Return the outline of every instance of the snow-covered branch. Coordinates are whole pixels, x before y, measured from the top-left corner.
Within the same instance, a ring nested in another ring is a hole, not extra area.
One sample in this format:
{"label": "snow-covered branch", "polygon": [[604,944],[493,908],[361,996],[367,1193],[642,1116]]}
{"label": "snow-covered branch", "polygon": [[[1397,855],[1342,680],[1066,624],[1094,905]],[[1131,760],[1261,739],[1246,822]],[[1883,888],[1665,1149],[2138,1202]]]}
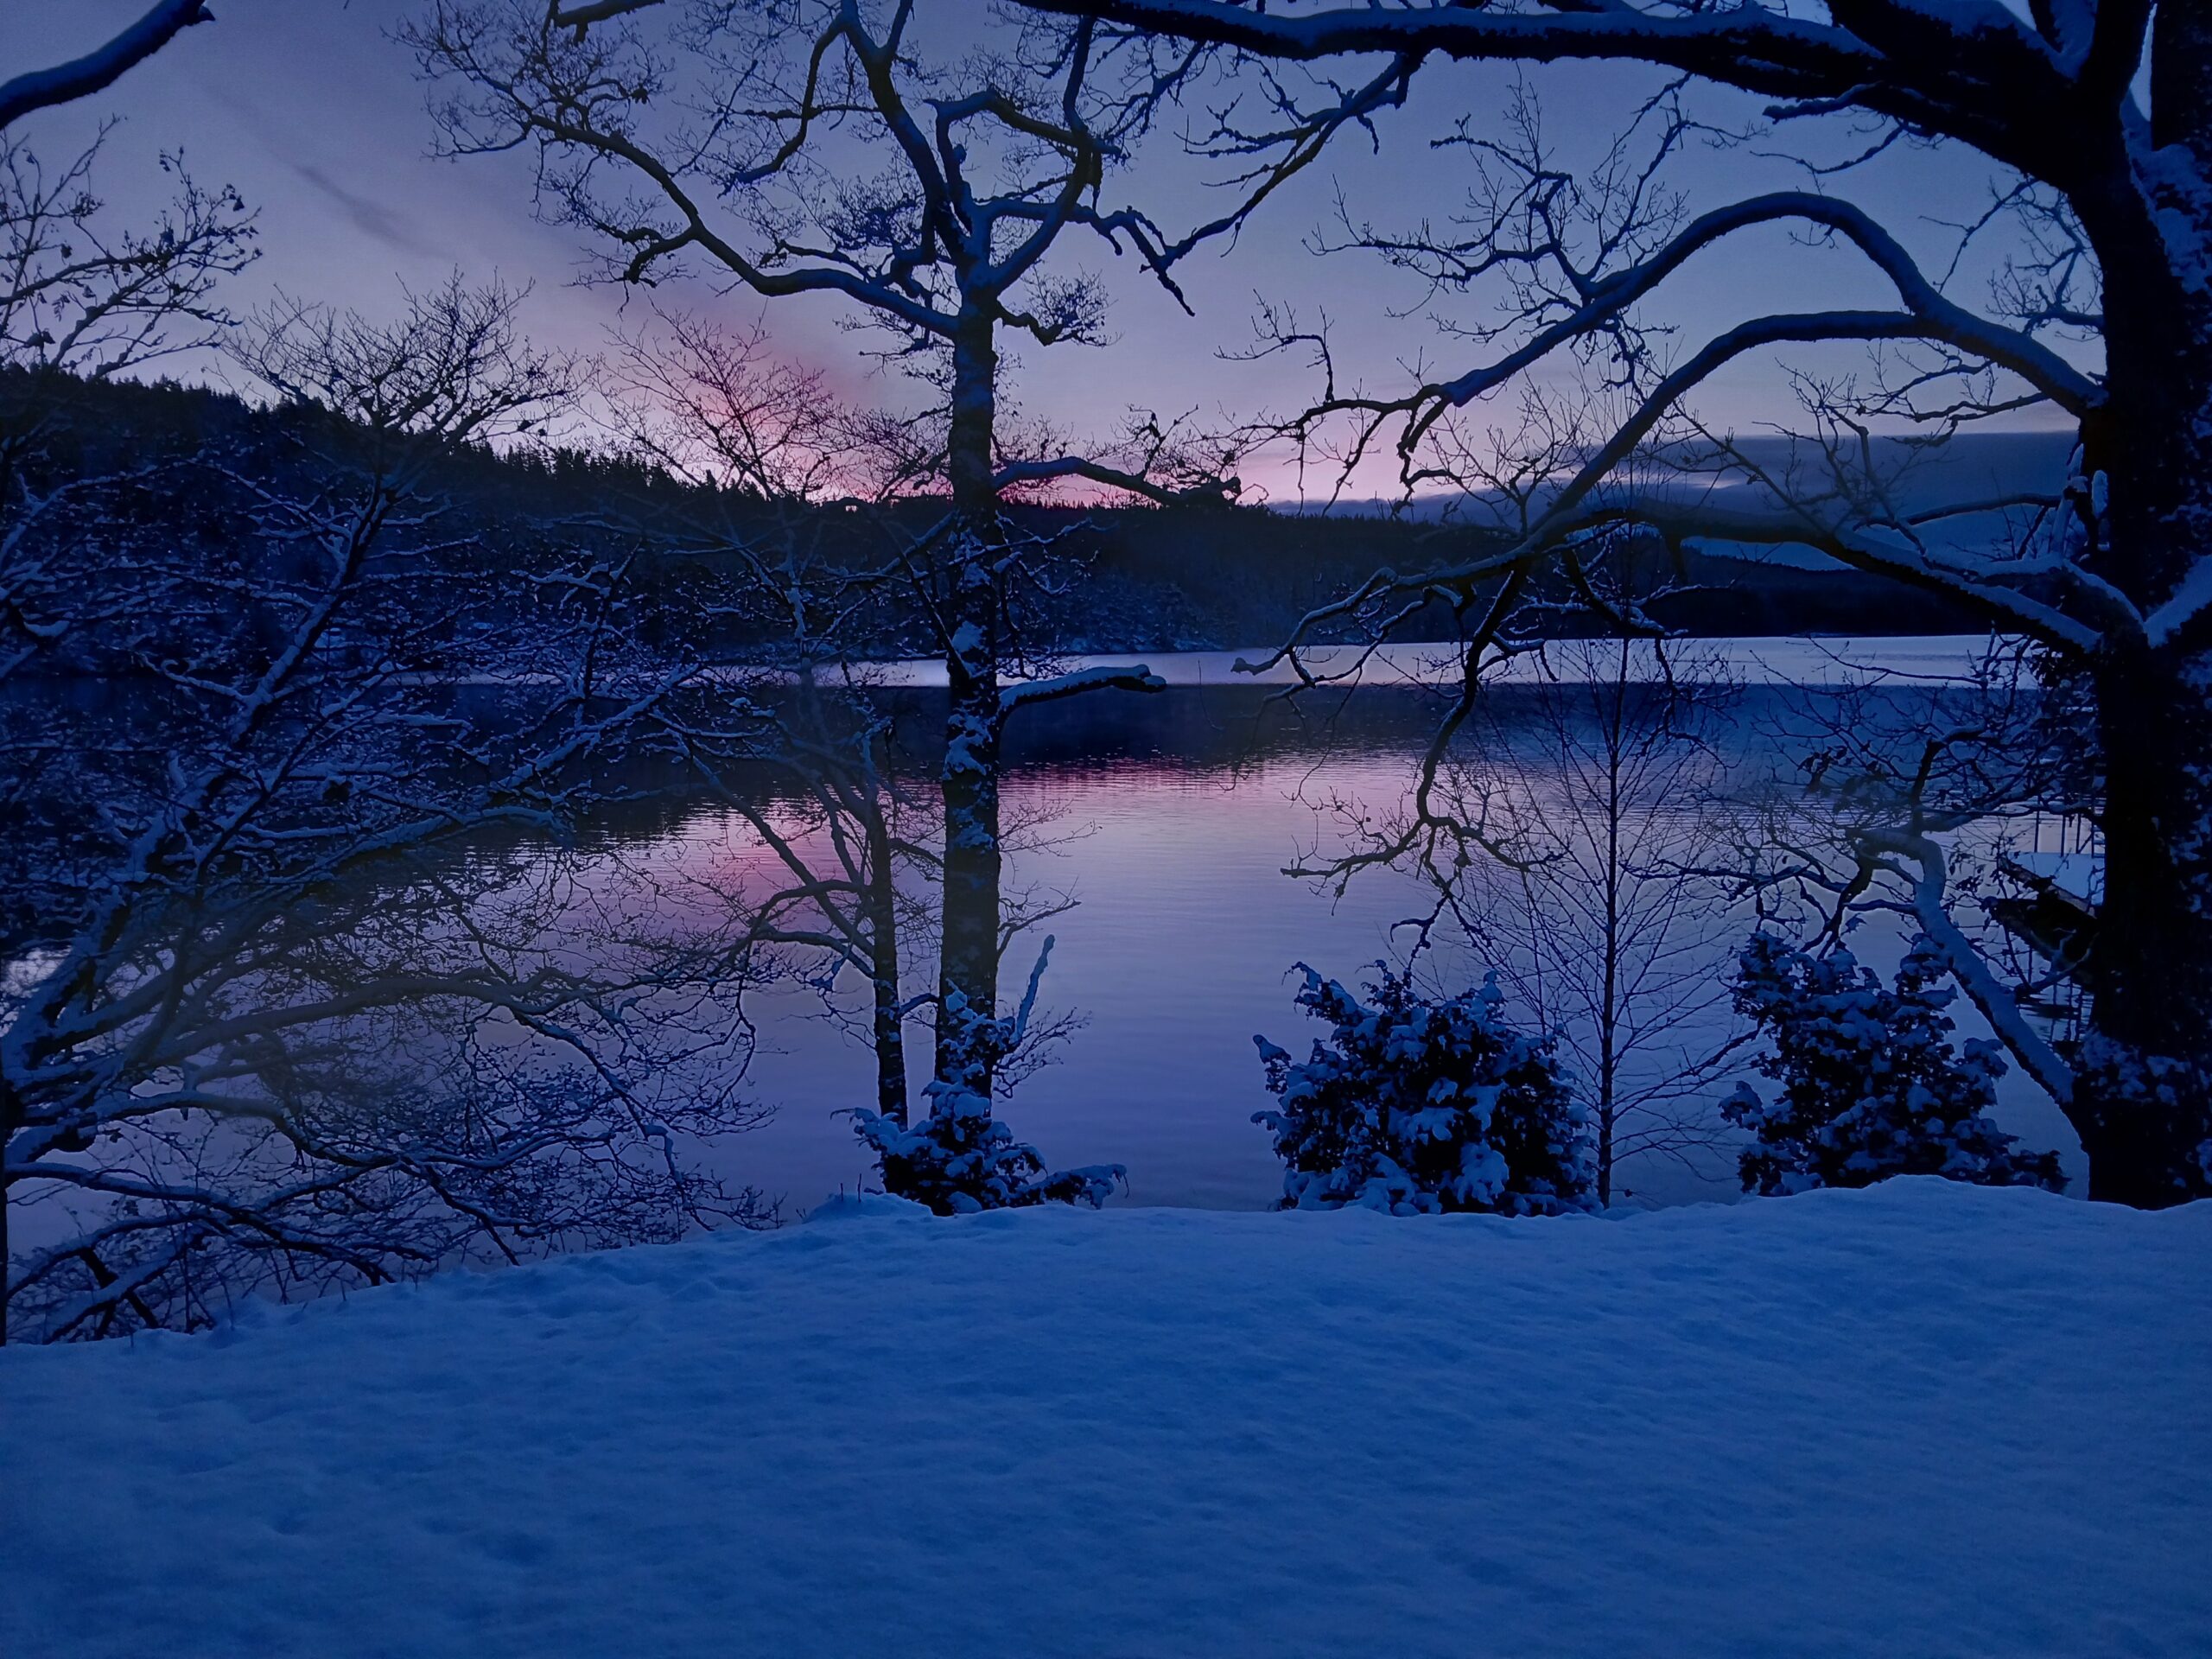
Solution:
{"label": "snow-covered branch", "polygon": [[1045,702],[1061,700],[1100,690],[1117,690],[1145,693],[1162,691],[1167,683],[1142,665],[1127,669],[1101,666],[1081,670],[1041,680],[1021,682],[1008,685],[1000,693],[1000,708],[1002,715]]}
{"label": "snow-covered branch", "polygon": [[0,85],[0,129],[8,126],[29,113],[82,99],[107,89],[130,70],[161,49],[186,28],[213,21],[213,15],[202,0],[158,0],[134,22],[92,51],[64,63],[19,74]]}
{"label": "snow-covered branch", "polygon": [[1920,931],[1941,954],[1945,966],[2021,1067],[2063,1110],[2072,1103],[2074,1071],[2044,1035],[2036,1031],[2024,1015],[2014,988],[2002,982],[1950,914],[1947,858],[1941,843],[1932,836],[1904,830],[1869,829],[1862,836],[1870,849],[1909,859],[1916,870],[1911,884],[1912,916]]}
{"label": "snow-covered branch", "polygon": [[38,1209],[44,1246],[10,1262],[8,1301],[19,1328],[61,1337],[208,1321],[233,1297],[419,1274],[480,1249],[506,1255],[763,1218],[763,1201],[691,1168],[685,1148],[759,1120],[734,1089],[747,1050],[720,1007],[760,966],[620,908],[604,881],[584,917],[556,838],[626,793],[613,763],[639,759],[660,716],[695,696],[696,664],[645,648],[632,626],[620,564],[582,559],[520,523],[489,524],[450,486],[473,442],[559,399],[561,377],[511,328],[514,296],[451,288],[414,297],[394,326],[291,309],[266,318],[243,350],[285,400],[97,517],[77,517],[51,554],[78,608],[70,661],[111,675],[107,701],[30,687],[40,737],[0,741],[0,794],[20,816],[0,873],[32,925],[0,1008],[0,1214]]}

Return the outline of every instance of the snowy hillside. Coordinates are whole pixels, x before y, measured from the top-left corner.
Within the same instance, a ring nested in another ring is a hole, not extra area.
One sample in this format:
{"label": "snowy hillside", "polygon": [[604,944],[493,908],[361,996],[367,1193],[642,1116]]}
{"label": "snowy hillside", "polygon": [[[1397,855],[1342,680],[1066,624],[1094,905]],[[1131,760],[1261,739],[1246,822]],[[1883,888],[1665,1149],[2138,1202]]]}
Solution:
{"label": "snowy hillside", "polygon": [[223,1336],[0,1352],[0,1650],[12,1656],[453,1656],[1294,1655],[2199,1654],[2212,1651],[2212,1204],[2161,1214],[1904,1179],[1883,1188],[1599,1221],[1389,1220],[1372,1215],[1006,1212],[961,1222],[844,1212],[779,1233],[582,1257],[283,1314]]}

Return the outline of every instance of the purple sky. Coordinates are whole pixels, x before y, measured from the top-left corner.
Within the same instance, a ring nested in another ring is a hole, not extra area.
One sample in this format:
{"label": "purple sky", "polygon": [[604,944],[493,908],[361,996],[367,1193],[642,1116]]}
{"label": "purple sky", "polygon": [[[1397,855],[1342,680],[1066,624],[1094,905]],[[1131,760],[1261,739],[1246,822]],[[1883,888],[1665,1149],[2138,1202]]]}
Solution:
{"label": "purple sky", "polygon": [[[622,315],[622,292],[575,286],[582,247],[574,232],[532,221],[525,157],[435,160],[430,124],[410,57],[385,36],[416,0],[215,0],[218,22],[194,29],[91,105],[34,117],[17,130],[33,147],[59,155],[103,115],[124,116],[99,175],[101,193],[121,213],[143,210],[162,193],[156,153],[181,145],[195,175],[236,184],[260,210],[264,257],[232,290],[233,305],[251,304],[276,289],[379,313],[392,306],[399,283],[428,283],[454,269],[535,283],[529,322],[540,339],[589,349]],[[1419,289],[1363,257],[1313,258],[1303,249],[1339,189],[1365,213],[1392,226],[1450,213],[1460,194],[1459,162],[1427,147],[1462,111],[1495,111],[1510,85],[1503,71],[1446,67],[1421,82],[1414,105],[1387,120],[1381,155],[1348,143],[1276,200],[1230,254],[1202,255],[1185,279],[1198,315],[1192,320],[1108,256],[1082,257],[1115,283],[1116,340],[1105,348],[1032,353],[1015,393],[1031,410],[1073,432],[1109,427],[1127,405],[1243,414],[1292,404],[1312,382],[1296,364],[1223,362],[1217,351],[1248,340],[1255,294],[1332,314],[1340,366],[1377,391],[1400,384],[1406,359],[1465,365],[1475,349],[1440,337],[1429,320],[1394,315],[1419,299]],[[1687,341],[1770,306],[1881,301],[1884,289],[1848,255],[1798,246],[1770,232],[1701,257],[1669,291],[1664,304]],[[1927,257],[1947,245],[1938,220],[1971,218],[1986,199],[1987,168],[1970,156],[1913,150],[1885,160],[1840,188],[1884,214]],[[0,60],[13,67],[71,55],[143,10],[143,0],[22,0],[0,13]],[[1572,149],[1599,143],[1651,77],[1624,68],[1570,65],[1541,73],[1548,128]],[[780,351],[826,369],[848,394],[893,403],[906,393],[869,373],[831,300],[780,302],[765,313]],[[1163,143],[1128,176],[1134,193],[1169,224],[1216,210],[1197,168]],[[1711,388],[1701,406],[1708,417],[1738,427],[1786,417],[1790,406],[1777,367],[1749,364]],[[1699,207],[1748,189],[1802,182],[1802,173],[1738,152],[1693,156],[1681,175]],[[673,297],[748,322],[764,315],[760,301],[693,283]],[[964,22],[981,18],[984,0],[932,0]],[[1707,110],[1741,116],[1750,106],[1713,98]]]}

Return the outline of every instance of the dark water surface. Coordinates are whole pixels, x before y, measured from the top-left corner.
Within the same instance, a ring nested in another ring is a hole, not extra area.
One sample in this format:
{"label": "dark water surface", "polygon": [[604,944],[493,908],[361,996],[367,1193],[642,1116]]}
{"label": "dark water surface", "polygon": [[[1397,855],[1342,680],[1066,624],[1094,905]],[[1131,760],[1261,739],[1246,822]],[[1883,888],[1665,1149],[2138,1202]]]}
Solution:
{"label": "dark water surface", "polygon": [[[1024,712],[1010,747],[1014,765],[1004,793],[1008,821],[1037,823],[1028,838],[1051,843],[1009,857],[1008,890],[1033,884],[1069,893],[1077,906],[1039,928],[1056,938],[1040,1002],[1084,1018],[1054,1064],[1020,1084],[1001,1115],[1055,1166],[1119,1161],[1129,1168],[1128,1203],[1246,1208],[1264,1205],[1280,1192],[1280,1170],[1250,1114],[1268,1103],[1252,1039],[1259,1033],[1302,1054],[1313,1029],[1292,1003],[1299,961],[1347,981],[1392,950],[1395,925],[1427,907],[1417,884],[1390,870],[1361,874],[1341,899],[1283,869],[1337,843],[1326,802],[1346,799],[1378,809],[1402,798],[1439,705],[1408,683],[1430,677],[1418,651],[1407,651],[1347,700],[1313,699],[1293,719],[1218,653],[1146,659],[1172,688],[1151,697],[1104,693]],[[762,1037],[750,1082],[776,1121],[728,1144],[729,1172],[785,1196],[788,1211],[869,1179],[840,1110],[869,1102],[873,1063],[862,1046],[819,1019],[804,993],[776,990],[753,1001]],[[1924,639],[1856,642],[1718,641],[1745,691],[1735,723],[1743,775],[1765,775],[1789,760],[1774,734],[1806,686],[1840,683],[1872,666],[1898,674],[1900,694],[1972,664],[1984,640]],[[747,829],[727,812],[704,808],[660,835],[653,857],[694,868],[737,868],[761,856]],[[1726,1154],[1707,1160],[1706,1179],[1671,1166],[1636,1173],[1642,1197],[1657,1202],[1733,1196]],[[2008,1122],[2040,1145],[2072,1145],[2061,1120],[2009,1078]],[[1011,950],[1001,995],[1017,999],[1036,952],[1033,936]],[[909,1039],[916,1097],[928,1071],[925,1032]]]}
{"label": "dark water surface", "polygon": [[[1402,799],[1439,711],[1435,653],[1414,646],[1371,664],[1359,691],[1316,694],[1288,709],[1223,652],[1148,658],[1171,689],[1148,696],[1105,691],[1022,711],[1013,726],[1004,804],[1012,834],[1007,886],[1074,902],[1011,949],[1001,992],[1007,1006],[1017,1001],[1046,931],[1056,940],[1039,1002],[1080,1021],[1050,1064],[1020,1083],[1001,1115],[1055,1166],[1117,1161],[1129,1168],[1128,1203],[1255,1208],[1278,1195],[1281,1173],[1251,1114],[1268,1103],[1252,1039],[1258,1033],[1301,1054],[1313,1029],[1292,1003],[1298,962],[1348,981],[1407,941],[1394,926],[1428,907],[1424,889],[1392,870],[1363,874],[1343,896],[1284,874],[1285,867],[1340,846],[1332,802],[1382,812]],[[776,1113],[766,1127],[723,1141],[710,1155],[722,1173],[782,1198],[788,1215],[872,1179],[843,1112],[873,1102],[873,1060],[850,1027],[826,1018],[816,992],[786,983],[752,993],[745,1011],[759,1034],[745,1091]],[[1713,642],[1743,690],[1728,747],[1730,772],[1749,780],[1788,769],[1792,704],[1875,668],[1897,675],[1897,696],[1920,698],[1974,663],[1986,643],[1978,639]],[[746,821],[713,799],[677,798],[631,809],[599,823],[581,862],[646,874],[649,890],[677,896],[757,889],[780,874]],[[1731,1197],[1726,1153],[1707,1160],[1707,1179],[1671,1166],[1633,1173],[1639,1202]],[[2008,1125],[2037,1145],[2075,1149],[2060,1118],[2014,1077],[2005,1093]],[[926,666],[894,673],[911,690],[918,758],[938,718]],[[910,1072],[917,1103],[928,1073],[928,1035],[911,1030]],[[508,840],[482,855],[525,866],[544,855]],[[930,982],[934,963],[918,962],[908,994]],[[1440,966],[1474,979],[1482,964],[1445,961]],[[841,1000],[856,1012],[863,987],[849,983]],[[1497,692],[1508,720],[1516,690]]]}

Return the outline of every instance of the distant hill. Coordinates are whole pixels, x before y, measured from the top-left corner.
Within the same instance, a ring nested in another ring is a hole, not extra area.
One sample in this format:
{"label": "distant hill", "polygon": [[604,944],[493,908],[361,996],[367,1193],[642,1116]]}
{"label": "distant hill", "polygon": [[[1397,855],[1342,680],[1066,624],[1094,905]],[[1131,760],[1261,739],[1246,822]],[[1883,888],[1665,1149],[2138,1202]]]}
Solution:
{"label": "distant hill", "polygon": [[[1337,598],[1382,566],[1405,575],[1459,563],[1499,543],[1491,531],[1446,522],[1433,504],[1406,516],[1343,511],[1325,515],[1263,507],[1017,508],[1014,515],[1086,567],[1065,591],[1037,601],[1047,647],[1095,652],[1244,648],[1281,639],[1311,609]],[[855,559],[880,557],[885,530],[921,531],[938,512],[935,503],[916,500],[862,516],[825,508],[792,517],[741,496],[689,486],[650,467],[573,448],[501,454],[479,449],[453,459],[441,486],[500,560],[528,563],[603,543],[638,555],[659,612],[654,625],[700,647],[740,655],[759,633],[737,620],[707,624],[685,598],[717,535],[762,538],[800,533],[832,551],[849,543]],[[1694,633],[1946,633],[1974,629],[1971,614],[1902,585],[1845,569],[1818,556],[1695,543],[1662,564],[1649,559],[1636,580],[1680,588],[1652,607],[1670,625]],[[328,419],[311,411],[264,410],[207,388],[65,381],[0,373],[0,421],[20,424],[37,405],[64,463],[103,468],[223,446],[235,467],[282,471],[288,428]],[[2063,446],[2034,434],[2028,439],[1963,439],[1958,454],[1925,469],[1925,487],[1961,499],[2064,461]],[[918,642],[913,618],[891,611],[879,620],[871,650],[904,653]],[[1448,637],[1453,621],[1442,606],[1407,621],[1400,637]],[[1563,601],[1567,593],[1548,578],[1543,590]]]}
{"label": "distant hill", "polygon": [[[1900,437],[1878,436],[1870,441],[1869,457],[1875,470],[1888,480],[1891,499],[1903,512],[1917,512],[2032,492],[2056,492],[2064,482],[2075,438],[2069,430],[1961,432],[1940,447],[1920,448]],[[1433,492],[1403,502],[1371,498],[1274,503],[1274,510],[1291,516],[1355,519],[1394,518],[1420,524],[1459,523],[1480,526],[1502,518],[1502,497]],[[1812,458],[1801,443],[1784,435],[1764,435],[1738,440],[1736,446],[1751,462],[1777,477],[1812,467]],[[1679,500],[1712,496],[1733,506],[1773,499],[1767,493],[1739,482],[1717,486],[1688,480],[1657,493]],[[1834,563],[1805,547],[1751,556],[1762,562],[1817,561],[1818,568],[1835,569]],[[1977,517],[1971,529],[1986,533],[1993,521]]]}

